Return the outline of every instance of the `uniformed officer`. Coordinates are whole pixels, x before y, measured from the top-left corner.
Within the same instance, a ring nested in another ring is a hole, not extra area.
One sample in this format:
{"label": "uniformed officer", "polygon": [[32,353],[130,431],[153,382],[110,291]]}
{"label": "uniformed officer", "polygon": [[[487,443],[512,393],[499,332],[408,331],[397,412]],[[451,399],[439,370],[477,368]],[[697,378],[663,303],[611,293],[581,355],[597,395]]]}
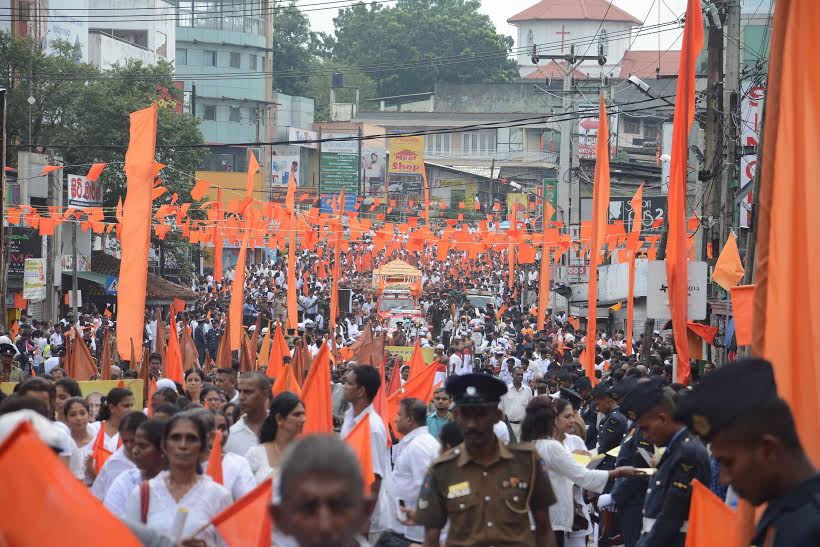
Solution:
{"label": "uniformed officer", "polygon": [[[497,404],[508,388],[502,381],[484,374],[466,374],[448,378],[445,388],[455,401],[455,420],[463,430],[465,442],[445,453],[432,463],[421,489],[414,521],[425,526],[425,546],[438,546],[441,529],[449,522],[447,546],[519,546],[523,545],[554,546],[556,540],[550,525],[548,507],[556,501],[545,466],[530,443],[504,445],[494,435],[493,426],[502,416]],[[530,531],[530,514],[535,524],[535,532]]]}
{"label": "uniformed officer", "polygon": [[683,424],[675,419],[676,403],[674,392],[664,387],[660,381],[651,380],[639,383],[625,396],[622,407],[635,421],[648,442],[666,448],[654,476],[650,477],[643,510],[643,525],[638,547],[683,547],[685,543],[692,480],[697,479],[707,485],[710,475],[709,457],[706,449],[698,437]]}
{"label": "uniformed officer", "polygon": [[583,400],[579,412],[586,425],[587,429],[585,440],[588,450],[595,448],[597,441],[597,409],[594,402],[591,397],[592,384],[588,377],[583,377],[576,380],[573,386],[573,390],[579,394]]}
{"label": "uniformed officer", "polygon": [[678,417],[705,439],[711,441],[711,449],[720,466],[720,478],[722,483],[731,485],[740,496],[755,505],[768,504],[758,524],[750,545],[770,547],[820,546],[820,476],[805,452],[798,436],[791,411],[787,403],[778,397],[772,365],[765,360],[747,358],[719,368],[704,377],[679,404]]}
{"label": "uniformed officer", "polygon": [[[625,435],[627,427],[627,419],[620,411],[616,402],[612,395],[612,388],[609,384],[601,383],[592,390],[591,394],[597,408],[604,416],[599,425],[596,446],[597,454],[604,454],[620,445]],[[597,468],[603,470],[609,470],[614,469],[616,457],[607,454]]]}
{"label": "uniformed officer", "polygon": [[23,382],[28,378],[19,366],[14,362],[14,358],[17,353],[15,347],[11,344],[3,342],[0,346],[0,382]]}

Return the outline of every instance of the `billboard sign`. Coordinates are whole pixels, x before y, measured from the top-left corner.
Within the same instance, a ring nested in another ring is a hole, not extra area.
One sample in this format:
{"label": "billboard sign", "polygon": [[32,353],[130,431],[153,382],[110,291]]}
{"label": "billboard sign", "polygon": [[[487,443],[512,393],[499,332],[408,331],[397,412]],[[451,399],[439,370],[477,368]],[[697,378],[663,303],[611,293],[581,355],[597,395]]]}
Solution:
{"label": "billboard sign", "polygon": [[307,148],[316,149],[318,148],[318,142],[298,142],[301,141],[318,141],[318,133],[314,131],[291,127],[288,127],[288,139],[293,145]]}
{"label": "billboard sign", "polygon": [[41,258],[26,258],[24,265],[23,288],[23,298],[34,302],[44,300],[46,296],[46,272],[45,259]]}
{"label": "billboard sign", "polygon": [[421,175],[424,167],[424,136],[420,135],[418,136],[404,136],[392,138],[389,141],[390,161],[389,174],[402,174]]}
{"label": "billboard sign", "polygon": [[275,186],[287,187],[293,178],[297,187],[300,185],[300,156],[280,156],[276,155],[271,157],[272,181],[272,185]]}
{"label": "billboard sign", "polygon": [[[667,319],[671,318],[668,295],[668,284],[665,260],[648,261],[647,278],[647,317],[657,319]],[[707,286],[707,262],[700,262],[688,262],[688,299],[687,320],[706,320]]]}
{"label": "billboard sign", "polygon": [[68,182],[68,202],[69,206],[82,207],[100,207],[103,203],[103,191],[102,184],[99,180],[95,181],[88,180],[85,176],[68,174],[67,176]]}

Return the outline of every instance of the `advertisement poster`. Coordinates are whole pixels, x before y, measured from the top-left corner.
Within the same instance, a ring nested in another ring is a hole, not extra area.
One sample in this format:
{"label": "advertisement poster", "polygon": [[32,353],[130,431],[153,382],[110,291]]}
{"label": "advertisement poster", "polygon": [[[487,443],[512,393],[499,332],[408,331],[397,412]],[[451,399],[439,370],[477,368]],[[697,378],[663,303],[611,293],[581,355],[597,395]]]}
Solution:
{"label": "advertisement poster", "polygon": [[46,282],[45,259],[41,258],[26,258],[24,265],[23,290],[23,298],[36,302],[46,299]]}
{"label": "advertisement poster", "polygon": [[22,279],[24,274],[26,259],[33,258],[37,258],[42,256],[42,239],[37,230],[28,228],[14,227],[8,227],[5,231],[7,235],[9,246],[9,250],[7,270],[9,278],[18,279]]}
{"label": "advertisement poster", "polygon": [[318,133],[314,131],[290,127],[288,129],[288,140],[296,146],[304,147],[314,149],[318,148],[318,142],[300,142],[303,141],[318,141]]}
{"label": "advertisement poster", "polygon": [[103,196],[102,183],[99,181],[90,181],[85,176],[69,174],[67,175],[68,185],[68,202],[70,206],[81,207],[97,207],[102,205],[103,201]]}
{"label": "advertisement poster", "polygon": [[384,193],[386,177],[386,151],[384,148],[368,147],[363,147],[361,159],[361,169],[365,186],[364,187],[365,195],[378,195]]}
{"label": "advertisement poster", "polygon": [[292,179],[295,181],[297,188],[300,184],[300,160],[299,156],[272,156],[271,160],[272,176],[272,186],[278,186],[287,187]]}
{"label": "advertisement poster", "polygon": [[389,139],[390,163],[389,174],[410,174],[421,175],[424,164],[424,136],[402,136]]}
{"label": "advertisement poster", "polygon": [[343,190],[350,195],[358,194],[360,161],[359,154],[359,145],[357,135],[337,133],[322,133],[322,139],[340,139],[339,141],[322,142],[320,165],[320,194],[332,194],[339,193]]}

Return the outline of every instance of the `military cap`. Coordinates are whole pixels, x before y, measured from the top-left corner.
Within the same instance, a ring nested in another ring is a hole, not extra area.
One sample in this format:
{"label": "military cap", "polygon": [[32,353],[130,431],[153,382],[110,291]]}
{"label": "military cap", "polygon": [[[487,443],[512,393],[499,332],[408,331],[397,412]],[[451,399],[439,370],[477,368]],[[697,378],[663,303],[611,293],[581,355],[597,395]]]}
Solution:
{"label": "military cap", "polygon": [[444,389],[452,396],[456,406],[475,406],[496,405],[507,391],[507,387],[504,382],[490,375],[470,373],[472,374],[457,375],[449,376]]}
{"label": "military cap", "polygon": [[659,404],[663,399],[664,394],[662,381],[653,379],[652,380],[639,382],[632,381],[632,389],[627,391],[620,405],[621,412],[625,414],[632,420],[637,419]]}
{"label": "military cap", "polygon": [[592,390],[592,386],[591,381],[588,377],[584,376],[575,381],[573,388],[576,392],[580,392],[582,390]]}
{"label": "military cap", "polygon": [[600,383],[591,390],[591,398],[596,399],[607,397],[612,397],[612,386],[607,383]]}
{"label": "military cap", "polygon": [[724,428],[746,413],[778,398],[774,373],[770,362],[757,358],[749,358],[719,367],[715,371],[704,376],[700,382],[684,397],[679,401],[676,419],[685,423],[700,436],[709,440],[714,433]]}
{"label": "military cap", "polygon": [[15,348],[12,344],[4,343],[0,345],[0,356],[9,356],[14,357],[17,353]]}
{"label": "military cap", "polygon": [[561,386],[560,391],[561,397],[571,403],[573,406],[578,405],[583,402],[583,398],[575,391],[571,389],[562,387]]}

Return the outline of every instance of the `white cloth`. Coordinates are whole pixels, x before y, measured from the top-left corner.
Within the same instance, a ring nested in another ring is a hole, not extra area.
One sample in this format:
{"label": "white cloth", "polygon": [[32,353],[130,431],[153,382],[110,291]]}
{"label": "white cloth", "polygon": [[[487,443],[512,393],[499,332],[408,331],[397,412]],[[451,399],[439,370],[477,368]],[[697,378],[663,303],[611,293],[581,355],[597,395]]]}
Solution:
{"label": "white cloth", "polygon": [[44,361],[44,369],[46,374],[51,374],[54,368],[58,367],[60,363],[60,357],[53,356]]}
{"label": "white cloth", "polygon": [[122,473],[114,480],[104,498],[103,503],[114,515],[121,518],[125,516],[128,500],[131,493],[142,481],[142,472],[136,467]]}
{"label": "white cloth", "polygon": [[497,421],[493,427],[493,431],[497,438],[501,440],[505,444],[509,444],[510,440],[509,431],[505,422],[501,421]]}
{"label": "white cloth", "polygon": [[[109,437],[107,433],[104,436],[104,448],[113,454],[118,449],[119,439],[119,431],[112,436]],[[95,439],[98,434],[103,423],[102,420],[88,423],[88,428],[89,432]]]}
{"label": "white cloth", "polygon": [[101,501],[104,500],[108,489],[115,479],[123,472],[135,468],[134,463],[126,456],[123,447],[115,451],[106,461],[96,478],[91,488],[92,493]]}
{"label": "white cloth", "polygon": [[517,440],[521,439],[521,423],[524,419],[526,406],[533,396],[532,390],[529,386],[523,385],[517,390],[514,385],[510,384],[507,391],[500,399],[499,407],[507,417],[509,421]]}
{"label": "white cloth", "polygon": [[259,444],[259,440],[257,434],[247,426],[244,414],[238,421],[231,426],[229,436],[224,448],[224,452],[230,452],[243,457],[250,449],[250,448]]}
{"label": "white cloth", "polygon": [[[149,527],[169,537],[176,515],[180,509],[186,509],[188,514],[180,538],[169,538],[175,540],[187,538],[209,522],[216,515],[232,504],[230,492],[203,474],[193,487],[177,502],[170,493],[167,486],[168,471],[164,471],[149,481],[149,499],[147,521]],[[140,523],[140,487],[135,487],[129,495],[125,517]],[[225,545],[215,528],[209,527],[197,535],[209,545]]]}
{"label": "white cloth", "polygon": [[[252,471],[247,460],[243,457],[233,453],[225,452],[222,461],[223,486],[231,495],[233,501],[236,501],[257,486],[256,482]],[[205,474],[207,472],[207,460],[203,466]]]}
{"label": "white cloth", "polygon": [[[565,547],[586,547],[586,537],[593,532],[590,516],[589,504],[584,499],[582,490],[578,485],[573,485],[573,498],[575,503],[580,505],[588,523],[588,527],[584,530],[570,532],[565,539]],[[588,452],[584,439],[578,436],[570,434],[566,434],[562,445],[571,453],[577,451]]]}
{"label": "white cloth", "polygon": [[262,444],[250,448],[245,457],[253,474],[255,482],[259,484],[268,478],[272,476],[275,482],[278,479],[279,473],[279,467],[273,468],[270,466],[265,446]]}
{"label": "white cloth", "polygon": [[404,500],[404,506],[411,509],[416,507],[420,489],[430,464],[438,455],[440,451],[440,444],[428,431],[427,426],[416,428],[405,436],[399,444],[403,446],[395,463],[393,472],[389,474],[387,485],[383,488],[387,501],[385,521],[389,529],[398,533],[417,543],[424,543],[424,526],[407,526],[401,523],[398,518],[395,500],[400,499]]}
{"label": "white cloth", "polygon": [[87,444],[78,447],[72,452],[70,460],[70,468],[75,477],[85,484],[90,485],[91,481],[86,478],[85,463],[86,459],[91,453],[95,440],[93,435]]}
{"label": "white cloth", "polygon": [[50,422],[59,433],[59,439],[56,445],[60,450],[59,455],[62,456],[67,457],[69,462],[72,455],[77,448],[77,446],[72,437],[69,428],[64,423],[57,421]]}
{"label": "white cloth", "polygon": [[608,471],[591,470],[579,464],[561,443],[553,439],[540,439],[533,443],[539,455],[545,463],[548,470],[549,477],[557,502],[549,507],[550,520],[553,530],[571,532],[574,518],[574,510],[572,485],[576,484],[584,489],[599,493],[603,491],[608,479]]}

